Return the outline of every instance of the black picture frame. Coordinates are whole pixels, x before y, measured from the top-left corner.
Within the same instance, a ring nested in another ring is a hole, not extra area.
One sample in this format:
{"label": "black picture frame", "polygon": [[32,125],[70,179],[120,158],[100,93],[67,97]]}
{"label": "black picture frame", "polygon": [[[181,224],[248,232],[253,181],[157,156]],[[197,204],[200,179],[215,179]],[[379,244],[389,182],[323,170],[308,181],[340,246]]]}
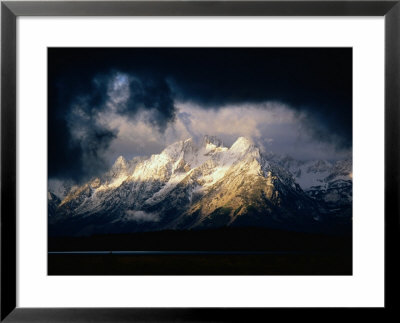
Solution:
{"label": "black picture frame", "polygon": [[[396,310],[399,267],[398,263],[399,239],[399,183],[400,177],[399,164],[400,76],[400,1],[328,1],[267,1],[195,1],[64,1],[2,1],[1,6],[1,286],[1,315],[0,320],[7,322],[79,322],[94,321],[98,322],[165,321],[217,321],[252,321],[266,314],[266,310],[273,311],[284,319],[287,314],[304,315],[306,309],[286,308],[282,309],[206,308],[113,308],[17,308],[16,263],[16,136],[16,19],[20,16],[384,16],[385,20],[385,308],[368,309],[363,311],[369,318],[382,320],[381,314]],[[316,318],[327,315],[338,318],[342,315],[331,309],[312,309]]]}

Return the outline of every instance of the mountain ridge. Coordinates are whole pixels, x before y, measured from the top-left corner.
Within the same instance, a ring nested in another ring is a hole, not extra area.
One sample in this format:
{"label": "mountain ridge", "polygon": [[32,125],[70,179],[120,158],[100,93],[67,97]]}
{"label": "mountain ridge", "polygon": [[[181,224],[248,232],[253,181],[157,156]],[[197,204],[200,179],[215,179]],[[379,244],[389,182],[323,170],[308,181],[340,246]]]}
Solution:
{"label": "mountain ridge", "polygon": [[[274,228],[291,228],[295,230],[304,230],[316,228],[319,222],[333,221],[331,209],[337,208],[337,203],[332,200],[330,205],[326,200],[330,184],[341,176],[333,176],[331,181],[317,192],[314,186],[307,187],[312,190],[307,194],[296,181],[293,167],[285,167],[282,160],[267,159],[252,141],[244,137],[239,137],[229,148],[224,146],[221,140],[212,136],[204,136],[202,143],[197,146],[192,139],[182,140],[169,145],[159,154],[152,155],[148,158],[138,157],[128,160],[121,156],[117,158],[111,169],[102,176],[95,178],[80,186],[74,187],[56,207],[52,203],[52,212],[49,211],[49,232],[53,234],[66,233],[76,235],[103,233],[153,231],[171,229],[200,229],[229,226],[264,226]],[[347,208],[351,201],[347,199],[340,207]],[[352,195],[349,190],[346,196]]]}

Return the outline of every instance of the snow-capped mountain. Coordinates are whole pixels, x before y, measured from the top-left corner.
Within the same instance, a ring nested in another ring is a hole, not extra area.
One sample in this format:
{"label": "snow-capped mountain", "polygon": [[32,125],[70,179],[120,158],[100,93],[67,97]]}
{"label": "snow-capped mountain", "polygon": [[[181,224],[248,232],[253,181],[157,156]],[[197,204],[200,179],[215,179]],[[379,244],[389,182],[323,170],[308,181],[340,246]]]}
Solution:
{"label": "snow-capped mountain", "polygon": [[50,192],[48,192],[48,216],[50,217],[54,217],[52,216],[56,215],[59,204],[60,206],[61,201],[59,197],[58,197],[54,194]]}
{"label": "snow-capped mountain", "polygon": [[299,161],[287,156],[274,156],[270,155],[271,161],[282,167],[291,173],[296,181],[308,195],[318,200],[323,201],[328,204],[331,208],[348,206],[346,207],[351,207],[352,199],[352,161],[348,159],[334,162],[323,160],[303,161]]}
{"label": "snow-capped mountain", "polygon": [[261,226],[311,230],[326,222],[332,221],[331,210],[338,211],[342,198],[335,195],[335,189],[342,194],[344,185],[351,184],[346,172],[351,163],[305,163],[279,158],[265,158],[251,141],[243,137],[238,138],[231,147],[225,147],[220,140],[214,137],[205,136],[201,144],[197,146],[192,139],[177,142],[167,147],[160,153],[149,158],[137,157],[129,161],[120,156],[107,173],[81,186],[73,187],[64,199],[57,201],[54,194],[49,193],[49,222],[50,234],[72,234],[76,235],[112,232],[129,232],[171,229],[196,229],[226,226]]}

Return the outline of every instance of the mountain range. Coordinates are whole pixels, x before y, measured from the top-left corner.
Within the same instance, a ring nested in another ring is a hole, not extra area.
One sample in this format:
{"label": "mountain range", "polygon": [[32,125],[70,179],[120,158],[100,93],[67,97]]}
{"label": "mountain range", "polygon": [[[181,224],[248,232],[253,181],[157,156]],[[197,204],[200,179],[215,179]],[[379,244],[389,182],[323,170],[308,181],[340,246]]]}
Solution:
{"label": "mountain range", "polygon": [[83,184],[70,187],[66,196],[60,196],[54,191],[48,191],[49,235],[71,235],[75,236],[111,233],[122,233],[167,230],[195,230],[225,227],[262,227],[303,231],[330,231],[351,229],[352,213],[352,160],[328,161],[300,161],[287,156],[280,156],[269,153],[261,153],[260,149],[250,140],[241,136],[228,148],[217,137],[205,136],[200,144],[191,139],[180,141],[166,147],[161,153],[146,157],[138,157],[128,160],[120,156],[106,173]]}

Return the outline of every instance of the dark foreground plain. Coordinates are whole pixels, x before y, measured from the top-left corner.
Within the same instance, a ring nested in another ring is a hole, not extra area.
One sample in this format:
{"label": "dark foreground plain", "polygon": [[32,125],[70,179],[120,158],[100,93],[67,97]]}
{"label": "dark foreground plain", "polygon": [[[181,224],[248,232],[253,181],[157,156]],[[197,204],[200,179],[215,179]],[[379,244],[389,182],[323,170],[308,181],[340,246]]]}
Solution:
{"label": "dark foreground plain", "polygon": [[[223,229],[188,231],[168,231],[128,234],[118,234],[83,237],[49,237],[48,274],[53,275],[352,275],[352,239],[350,234],[333,235],[329,234],[303,233],[259,228],[225,228]],[[143,251],[143,253],[124,253],[124,251]]]}
{"label": "dark foreground plain", "polygon": [[106,254],[102,255],[62,254],[50,254],[48,258],[48,275],[55,275],[352,275],[352,258],[350,254],[280,254],[234,255],[230,254],[226,255],[129,255]]}

